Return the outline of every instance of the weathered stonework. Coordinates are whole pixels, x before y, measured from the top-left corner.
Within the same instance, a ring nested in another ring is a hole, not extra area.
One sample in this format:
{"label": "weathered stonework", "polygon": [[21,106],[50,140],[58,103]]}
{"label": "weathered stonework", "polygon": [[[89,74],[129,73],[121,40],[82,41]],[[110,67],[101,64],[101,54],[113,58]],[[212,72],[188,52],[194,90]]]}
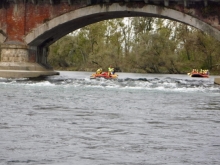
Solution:
{"label": "weathered stonework", "polygon": [[28,47],[24,45],[16,45],[6,44],[2,44],[1,49],[1,62],[27,62],[29,61],[28,54]]}
{"label": "weathered stonework", "polygon": [[0,43],[3,43],[6,39],[6,37],[0,33]]}
{"label": "weathered stonework", "polygon": [[59,73],[54,71],[51,69],[46,68],[40,64],[36,63],[35,55],[35,51],[34,50],[30,50],[28,46],[26,45],[6,44],[2,44],[1,46],[1,50],[0,73],[0,77],[11,78],[22,78],[29,77],[27,78],[34,77],[47,76],[54,75],[58,75]]}

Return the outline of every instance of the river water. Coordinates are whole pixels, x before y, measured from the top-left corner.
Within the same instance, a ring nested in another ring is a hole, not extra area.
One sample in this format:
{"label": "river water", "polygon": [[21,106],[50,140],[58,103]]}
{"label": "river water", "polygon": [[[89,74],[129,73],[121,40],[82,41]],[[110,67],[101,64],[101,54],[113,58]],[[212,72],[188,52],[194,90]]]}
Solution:
{"label": "river water", "polygon": [[38,165],[42,164],[53,165],[160,165],[220,165],[220,85],[214,85],[214,77],[206,78],[193,78],[183,75],[140,74],[120,73],[118,80],[94,79],[89,78],[92,73],[88,72],[66,72],[62,71],[59,76],[53,76],[40,80],[18,79],[8,79],[0,78],[0,89],[1,93],[0,100],[0,165]]}

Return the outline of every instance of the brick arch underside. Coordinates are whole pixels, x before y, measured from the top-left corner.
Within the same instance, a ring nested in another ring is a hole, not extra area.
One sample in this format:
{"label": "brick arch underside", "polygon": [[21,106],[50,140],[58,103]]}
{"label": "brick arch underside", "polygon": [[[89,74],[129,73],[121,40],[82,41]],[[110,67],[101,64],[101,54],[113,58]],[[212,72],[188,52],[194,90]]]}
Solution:
{"label": "brick arch underside", "polygon": [[62,37],[73,31],[90,24],[109,19],[119,18],[126,17],[134,17],[138,16],[163,18],[172,20],[187,24],[203,31],[207,33],[215,38],[220,41],[220,31],[214,28],[206,23],[199,20],[191,16],[172,9],[157,6],[153,5],[147,5],[141,8],[129,8],[125,6],[120,6],[117,2],[109,6],[104,6],[96,5],[78,9],[62,15],[51,20],[35,28],[32,32],[25,36],[25,41],[29,46],[46,47],[50,45]]}

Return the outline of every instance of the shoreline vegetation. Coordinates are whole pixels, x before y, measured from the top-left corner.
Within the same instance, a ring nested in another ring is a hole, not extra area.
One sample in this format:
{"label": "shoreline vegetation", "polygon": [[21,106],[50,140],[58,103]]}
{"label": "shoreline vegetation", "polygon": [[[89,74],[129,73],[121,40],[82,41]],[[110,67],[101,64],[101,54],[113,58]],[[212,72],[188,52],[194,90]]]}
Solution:
{"label": "shoreline vegetation", "polygon": [[205,70],[209,70],[210,75],[220,75],[220,42],[203,32],[199,30],[184,24],[169,20],[149,17],[132,17],[130,18],[124,18],[108,20],[89,25],[73,32],[65,36],[51,45],[49,48],[48,62],[55,70],[78,71],[89,71],[94,72],[100,67],[105,71],[111,65],[114,67],[116,72],[145,73],[174,74],[186,74],[195,68]]}

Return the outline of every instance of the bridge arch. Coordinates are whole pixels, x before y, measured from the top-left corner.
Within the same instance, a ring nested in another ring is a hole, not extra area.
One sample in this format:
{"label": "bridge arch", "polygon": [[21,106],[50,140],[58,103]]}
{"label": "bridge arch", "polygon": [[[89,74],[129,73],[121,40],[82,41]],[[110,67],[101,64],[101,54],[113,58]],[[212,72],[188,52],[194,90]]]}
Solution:
{"label": "bridge arch", "polygon": [[43,47],[47,47],[62,37],[73,31],[93,23],[109,19],[119,18],[126,17],[135,17],[139,16],[150,17],[155,17],[168,19],[183,23],[194,27],[203,31],[207,33],[215,38],[220,41],[220,31],[216,29],[208,24],[194,17],[189,15],[170,8],[153,5],[146,5],[140,8],[129,7],[125,5],[121,5],[118,3],[114,3],[109,5],[94,5],[78,9],[67,13],[48,21],[32,30],[30,33],[25,36],[25,42],[30,46]]}

